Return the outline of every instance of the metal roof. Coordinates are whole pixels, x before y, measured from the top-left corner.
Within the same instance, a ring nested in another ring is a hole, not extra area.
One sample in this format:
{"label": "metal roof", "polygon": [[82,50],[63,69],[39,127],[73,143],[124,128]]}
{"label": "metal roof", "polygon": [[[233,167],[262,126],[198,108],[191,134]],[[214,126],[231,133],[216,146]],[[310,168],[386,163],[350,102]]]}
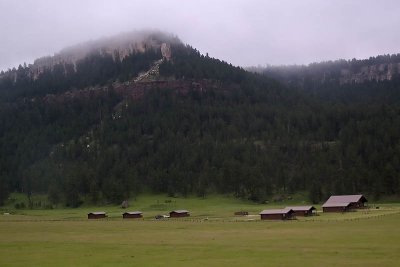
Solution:
{"label": "metal roof", "polygon": [[291,207],[286,207],[286,209],[292,209],[294,211],[307,211],[317,209],[313,206],[295,206]]}
{"label": "metal roof", "polygon": [[124,212],[124,214],[135,215],[139,215],[143,213],[140,211],[132,211],[130,212]]}
{"label": "metal roof", "polygon": [[179,213],[189,213],[189,211],[185,210],[175,210],[170,212]]}
{"label": "metal roof", "polygon": [[336,195],[332,196],[327,200],[327,202],[332,203],[338,203],[355,202],[362,201],[366,202],[368,200],[362,195]]}
{"label": "metal roof", "polygon": [[290,212],[293,212],[293,210],[289,208],[284,208],[286,209],[274,209],[264,210],[259,213],[260,215],[275,214],[286,214]]}
{"label": "metal roof", "polygon": [[352,202],[336,203],[330,203],[327,202],[321,206],[324,207],[348,207],[351,203]]}

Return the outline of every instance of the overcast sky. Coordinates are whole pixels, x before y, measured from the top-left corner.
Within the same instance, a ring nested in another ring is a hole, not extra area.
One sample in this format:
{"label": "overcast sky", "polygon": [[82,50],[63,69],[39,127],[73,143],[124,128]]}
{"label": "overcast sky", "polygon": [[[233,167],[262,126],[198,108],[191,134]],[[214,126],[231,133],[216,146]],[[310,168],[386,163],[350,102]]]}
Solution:
{"label": "overcast sky", "polygon": [[229,0],[107,0],[0,0],[0,70],[15,66],[23,62],[32,63],[35,58],[47,55],[51,55],[65,47],[88,40],[120,33],[126,31],[145,29],[159,29],[176,34],[185,42],[210,55],[240,66],[276,64],[303,64],[332,59],[364,58],[380,54],[400,53],[400,0]]}

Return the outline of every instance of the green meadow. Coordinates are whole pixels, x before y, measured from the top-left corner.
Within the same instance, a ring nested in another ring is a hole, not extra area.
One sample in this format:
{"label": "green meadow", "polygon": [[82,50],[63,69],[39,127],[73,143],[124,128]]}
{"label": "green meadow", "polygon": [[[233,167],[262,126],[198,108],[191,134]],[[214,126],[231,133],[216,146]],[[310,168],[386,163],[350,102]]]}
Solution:
{"label": "green meadow", "polygon": [[[141,210],[144,214],[144,219],[122,220],[121,213],[125,210],[115,206],[84,206],[78,209],[16,210],[10,205],[2,208],[0,218],[0,266],[181,266],[372,266],[398,266],[400,259],[400,205],[393,203],[371,205],[371,209],[341,214],[326,214],[320,213],[316,216],[289,221],[260,221],[258,213],[264,209],[304,203],[301,196],[279,203],[259,204],[221,196],[211,196],[205,199],[197,198],[170,198],[160,195],[145,195],[131,201],[128,210]],[[154,215],[165,214],[174,209],[187,209],[192,213],[190,218],[154,220]],[[95,220],[86,220],[89,211],[106,211],[109,217],[105,219]],[[251,216],[236,217],[233,212],[246,209]]]}

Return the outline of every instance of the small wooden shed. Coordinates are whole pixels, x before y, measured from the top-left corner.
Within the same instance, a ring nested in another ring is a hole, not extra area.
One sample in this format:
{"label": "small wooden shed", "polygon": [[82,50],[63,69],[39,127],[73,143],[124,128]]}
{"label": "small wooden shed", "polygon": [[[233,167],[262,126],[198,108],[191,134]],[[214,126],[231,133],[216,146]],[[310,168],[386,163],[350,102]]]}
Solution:
{"label": "small wooden shed", "polygon": [[143,213],[139,211],[132,211],[130,212],[124,212],[123,214],[123,218],[126,219],[132,219],[143,218]]}
{"label": "small wooden shed", "polygon": [[293,214],[296,216],[311,216],[316,214],[316,208],[313,206],[294,206],[292,207],[286,207],[286,209],[291,209],[295,212]]}
{"label": "small wooden shed", "polygon": [[97,219],[106,218],[107,216],[106,212],[100,211],[102,212],[92,212],[88,213],[88,219]]}
{"label": "small wooden shed", "polygon": [[186,217],[190,216],[190,215],[189,211],[185,210],[175,210],[170,212],[170,216],[171,218],[176,217],[174,218],[181,217]]}
{"label": "small wooden shed", "polygon": [[286,209],[277,209],[263,210],[261,213],[260,211],[261,220],[284,220],[293,219],[295,218],[293,210],[285,208]]}

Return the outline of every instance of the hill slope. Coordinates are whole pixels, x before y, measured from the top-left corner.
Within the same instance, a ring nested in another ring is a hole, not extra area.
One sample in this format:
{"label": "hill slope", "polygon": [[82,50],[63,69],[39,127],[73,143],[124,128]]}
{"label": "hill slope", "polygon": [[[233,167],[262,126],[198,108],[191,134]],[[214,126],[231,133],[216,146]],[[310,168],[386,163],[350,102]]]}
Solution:
{"label": "hill slope", "polygon": [[19,191],[27,194],[46,193],[52,203],[64,203],[70,206],[78,206],[82,201],[119,203],[123,199],[143,191],[166,192],[171,196],[193,194],[204,196],[211,192],[229,193],[256,201],[264,201],[274,194],[284,194],[308,190],[312,201],[317,202],[329,194],[362,192],[376,195],[399,193],[400,121],[397,91],[398,85],[393,81],[378,84],[381,96],[373,101],[359,88],[352,87],[356,98],[341,97],[342,87],[332,88],[331,95],[314,95],[302,89],[289,88],[265,76],[250,73],[219,60],[203,55],[195,49],[173,39],[158,39],[152,35],[157,44],[121,57],[96,51],[71,64],[63,62],[50,67],[35,78],[25,67],[4,74],[0,81],[0,93],[2,101],[0,105],[0,200],[5,200],[10,191]]}

